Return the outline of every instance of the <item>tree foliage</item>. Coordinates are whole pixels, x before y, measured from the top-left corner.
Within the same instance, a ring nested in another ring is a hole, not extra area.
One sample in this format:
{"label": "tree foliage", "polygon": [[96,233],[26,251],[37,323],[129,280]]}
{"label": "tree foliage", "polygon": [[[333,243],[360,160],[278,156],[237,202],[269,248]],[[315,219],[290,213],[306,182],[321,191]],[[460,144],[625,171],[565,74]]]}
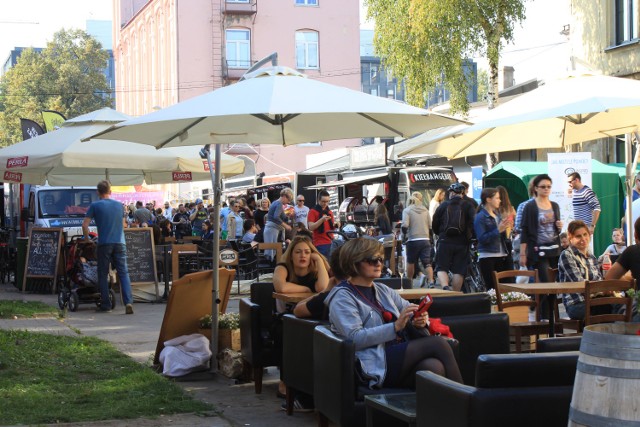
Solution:
{"label": "tree foliage", "polygon": [[374,45],[385,65],[395,76],[407,80],[407,101],[413,105],[424,106],[429,93],[438,84],[444,84],[451,94],[451,111],[467,113],[469,106],[466,96],[470,82],[465,74],[463,64],[465,60],[479,54],[487,57],[489,64],[489,74],[490,82],[488,90],[489,103],[497,99],[498,61],[502,43],[512,41],[514,25],[524,19],[524,0],[367,0],[368,18],[375,21]]}
{"label": "tree foliage", "polygon": [[41,123],[41,110],[55,110],[70,118],[93,111],[100,108],[112,106],[112,101],[106,96],[110,91],[103,70],[107,66],[108,54],[97,40],[81,30],[63,30],[55,33],[52,41],[39,54],[30,49],[23,51],[15,66],[3,75],[0,85],[0,144],[5,146],[22,140],[19,119],[26,118]]}

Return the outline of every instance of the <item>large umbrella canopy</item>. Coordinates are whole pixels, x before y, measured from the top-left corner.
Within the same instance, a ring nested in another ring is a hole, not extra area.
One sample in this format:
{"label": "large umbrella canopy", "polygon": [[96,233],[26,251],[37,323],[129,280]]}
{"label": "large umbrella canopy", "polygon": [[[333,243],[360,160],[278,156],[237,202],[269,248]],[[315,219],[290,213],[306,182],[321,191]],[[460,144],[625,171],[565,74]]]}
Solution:
{"label": "large umbrella canopy", "polygon": [[438,154],[450,158],[458,158],[489,153],[539,148],[559,148],[573,144],[605,137],[635,132],[640,124],[640,81],[614,77],[585,75],[557,80],[522,95],[488,112],[477,120],[474,125],[456,127],[439,134],[426,134],[413,138],[410,146],[398,155]]}
{"label": "large umbrella canopy", "polygon": [[[6,182],[13,182],[35,184],[66,185],[95,185],[98,181],[108,178],[113,185],[139,185],[144,181],[148,184],[209,180],[210,176],[206,161],[200,158],[198,147],[181,147],[159,151],[147,146],[122,141],[104,140],[91,140],[85,143],[80,140],[131,117],[108,108],[104,108],[66,121],[60,129],[15,144],[0,150],[0,172]],[[225,155],[222,161],[222,173],[229,176],[242,173],[244,169],[244,162],[240,159]]]}
{"label": "large umbrella canopy", "polygon": [[[242,81],[141,117],[117,124],[111,129],[94,136],[94,138],[120,139],[161,147],[216,144],[216,165],[220,160],[220,143],[278,144],[283,146],[316,141],[368,137],[380,137],[411,136],[429,129],[457,124],[461,121],[397,102],[309,79],[302,74],[285,67],[271,67],[246,74]],[[217,355],[218,275],[213,274],[212,330],[211,349]],[[214,230],[219,230],[220,184],[217,176],[212,178],[214,193]],[[215,266],[219,255],[219,240],[215,239],[212,252]]]}
{"label": "large umbrella canopy", "polygon": [[116,125],[96,138],[121,139],[161,147],[223,143],[273,144],[290,145],[315,141],[367,137],[409,137],[433,128],[458,124],[462,121],[398,102],[310,79],[295,71],[285,67],[274,67],[258,70],[247,75],[243,81],[216,90],[155,112]]}

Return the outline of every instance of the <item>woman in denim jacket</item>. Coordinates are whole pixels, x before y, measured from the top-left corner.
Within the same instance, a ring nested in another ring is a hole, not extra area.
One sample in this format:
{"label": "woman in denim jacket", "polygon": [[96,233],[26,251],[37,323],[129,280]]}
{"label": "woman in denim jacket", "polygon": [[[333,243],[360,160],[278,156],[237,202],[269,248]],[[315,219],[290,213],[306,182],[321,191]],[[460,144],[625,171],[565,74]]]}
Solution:
{"label": "woman in denim jacket", "polygon": [[484,188],[481,194],[481,202],[474,220],[474,228],[476,236],[478,240],[478,254],[480,269],[487,289],[495,289],[495,281],[493,275],[494,271],[498,272],[513,269],[513,262],[507,249],[506,242],[506,230],[513,227],[513,221],[509,218],[502,219],[499,212],[501,200],[499,191],[495,188]]}
{"label": "woman in denim jacket", "polygon": [[384,259],[383,245],[372,239],[359,238],[350,240],[341,247],[339,265],[342,272],[348,279],[337,285],[329,294],[325,303],[329,308],[329,316],[332,331],[343,338],[352,340],[355,344],[357,372],[360,378],[369,388],[396,387],[415,388],[415,373],[420,370],[429,370],[453,380],[462,383],[461,375],[452,350],[445,338],[438,336],[425,336],[409,341],[405,328],[410,321],[416,329],[422,329],[428,326],[428,313],[413,317],[417,306],[402,299],[397,292],[383,284],[375,283],[375,279],[380,277]]}

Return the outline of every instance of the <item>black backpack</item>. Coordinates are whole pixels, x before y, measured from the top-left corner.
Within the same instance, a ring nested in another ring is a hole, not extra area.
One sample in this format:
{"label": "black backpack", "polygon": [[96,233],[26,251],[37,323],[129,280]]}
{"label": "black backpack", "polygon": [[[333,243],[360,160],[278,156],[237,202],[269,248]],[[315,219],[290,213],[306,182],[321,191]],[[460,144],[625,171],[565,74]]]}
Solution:
{"label": "black backpack", "polygon": [[443,220],[443,226],[441,229],[445,236],[452,237],[466,235],[466,227],[462,199],[458,198],[454,198],[448,203]]}

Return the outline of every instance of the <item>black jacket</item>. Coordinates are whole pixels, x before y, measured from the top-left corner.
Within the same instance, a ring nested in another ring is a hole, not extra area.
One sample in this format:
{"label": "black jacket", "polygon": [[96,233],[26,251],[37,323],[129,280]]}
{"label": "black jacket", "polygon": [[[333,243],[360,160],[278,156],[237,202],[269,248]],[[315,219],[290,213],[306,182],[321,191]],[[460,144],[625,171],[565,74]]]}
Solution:
{"label": "black jacket", "polygon": [[[527,259],[531,262],[536,262],[538,259],[538,252],[534,248],[543,243],[552,243],[550,242],[537,242],[538,237],[539,211],[536,201],[534,200],[527,203],[523,211],[521,226],[521,243],[527,243]],[[559,205],[551,200],[552,208],[556,221],[560,220],[560,214]],[[556,225],[556,239],[555,243],[559,244],[559,235],[562,231]]]}
{"label": "black jacket", "polygon": [[[439,241],[458,244],[469,244],[471,239],[475,234],[473,225],[475,214],[472,204],[459,197],[456,196],[448,200],[443,201],[436,210],[432,219],[432,229],[434,233],[439,236]],[[466,235],[454,236],[455,237],[446,236],[441,227],[445,226],[444,221],[447,208],[452,203],[461,203],[465,222]]]}

